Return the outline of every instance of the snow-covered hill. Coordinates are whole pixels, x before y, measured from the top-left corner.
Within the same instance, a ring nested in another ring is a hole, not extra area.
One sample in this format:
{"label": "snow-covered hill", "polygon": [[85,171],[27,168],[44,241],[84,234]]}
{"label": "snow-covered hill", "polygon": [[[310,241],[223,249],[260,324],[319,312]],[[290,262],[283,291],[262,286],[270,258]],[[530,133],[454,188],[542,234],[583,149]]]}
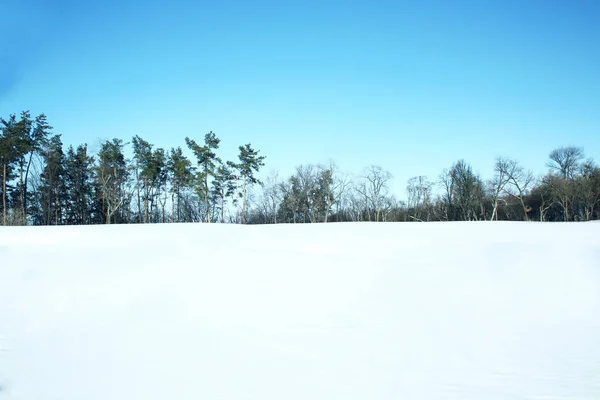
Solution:
{"label": "snow-covered hill", "polygon": [[476,223],[350,224],[257,226],[189,225],[0,228],[0,399],[120,400],[150,399],[303,399],[600,399],[600,224]]}

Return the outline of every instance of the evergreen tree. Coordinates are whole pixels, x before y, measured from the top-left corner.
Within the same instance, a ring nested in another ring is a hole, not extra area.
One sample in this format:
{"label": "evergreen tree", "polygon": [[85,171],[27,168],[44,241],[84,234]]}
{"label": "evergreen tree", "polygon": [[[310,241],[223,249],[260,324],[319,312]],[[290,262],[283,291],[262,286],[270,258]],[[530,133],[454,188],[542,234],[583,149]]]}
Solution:
{"label": "evergreen tree", "polygon": [[101,144],[101,148],[97,158],[97,164],[95,170],[96,179],[102,203],[102,211],[104,215],[106,225],[115,222],[123,222],[123,215],[117,215],[118,212],[128,199],[128,194],[126,188],[129,176],[129,172],[127,168],[127,162],[123,153],[123,149],[124,145],[122,140],[116,138],[111,141],[107,141]]}
{"label": "evergreen tree", "polygon": [[247,187],[261,182],[254,176],[254,173],[259,171],[261,167],[265,165],[264,162],[265,156],[258,156],[259,151],[252,148],[250,143],[247,144],[239,147],[240,152],[238,156],[240,163],[235,165],[239,173],[242,180],[242,196],[243,200],[242,205],[242,224],[244,224],[245,220],[247,196]]}
{"label": "evergreen tree", "polygon": [[167,174],[171,184],[172,218],[172,222],[181,222],[181,190],[191,184],[193,177],[193,170],[191,162],[183,154],[181,147],[176,148],[171,148],[167,163]]}
{"label": "evergreen tree", "polygon": [[[148,183],[149,173],[149,164],[151,163],[152,153],[152,145],[137,135],[134,136],[132,141],[135,164],[135,172],[138,214],[138,222],[148,222],[149,208],[148,203],[149,199],[149,195],[148,191],[149,187]],[[144,201],[144,212],[142,213],[141,201],[142,197]]]}
{"label": "evergreen tree", "polygon": [[214,151],[219,148],[220,141],[212,131],[211,131],[205,135],[205,145],[203,146],[198,145],[195,141],[188,138],[185,139],[187,145],[195,154],[199,168],[196,178],[197,188],[198,195],[203,196],[205,203],[208,223],[211,223],[210,204],[210,200],[209,179],[215,176],[217,165],[221,161],[216,155]]}
{"label": "evergreen tree", "polygon": [[41,190],[41,201],[43,217],[43,223],[46,225],[57,225],[62,224],[64,203],[66,199],[66,192],[64,176],[65,174],[65,159],[62,147],[62,142],[59,135],[55,135],[49,141],[43,151],[43,156],[45,164],[43,172],[41,176],[42,181]]}
{"label": "evergreen tree", "polygon": [[76,152],[71,145],[67,152],[65,163],[65,182],[67,193],[67,204],[66,217],[70,224],[88,224],[90,221],[91,207],[93,200],[92,169],[94,158],[87,153],[87,144],[78,146]]}
{"label": "evergreen tree", "polygon": [[27,164],[27,155],[33,152],[33,147],[30,139],[33,123],[29,111],[25,111],[21,113],[21,118],[14,127],[14,131],[15,147],[19,180],[17,185],[18,189],[18,196],[13,203],[18,206],[20,224],[26,224],[27,220],[26,213],[26,185],[24,181],[25,177],[25,171]]}
{"label": "evergreen tree", "polygon": [[28,155],[28,159],[26,165],[23,186],[24,191],[23,202],[23,207],[24,213],[28,213],[28,208],[27,204],[28,200],[28,185],[31,167],[34,155],[40,153],[45,145],[47,144],[48,138],[53,128],[48,124],[46,115],[42,113],[36,117],[33,128],[30,132],[27,143]]}
{"label": "evergreen tree", "polygon": [[1,188],[2,192],[2,203],[3,225],[8,225],[8,207],[7,200],[9,196],[9,190],[12,189],[9,183],[14,177],[14,164],[17,159],[16,140],[16,134],[15,127],[17,123],[16,117],[13,113],[8,120],[0,119],[1,126],[0,143],[0,161],[2,169],[2,184]]}
{"label": "evergreen tree", "polygon": [[231,169],[233,165],[230,161],[224,165],[222,163],[217,169],[212,185],[211,195],[221,214],[221,222],[225,223],[225,211],[228,198],[233,196],[237,188],[235,177]]}
{"label": "evergreen tree", "polygon": [[[155,213],[156,199],[161,197],[162,192],[167,192],[165,187],[167,180],[166,155],[164,149],[160,148],[154,151],[144,171],[144,178],[146,182],[147,190],[147,195],[149,199],[150,207],[149,213],[146,217],[146,220],[149,221],[156,217]],[[164,204],[163,206],[163,222],[164,220]]]}

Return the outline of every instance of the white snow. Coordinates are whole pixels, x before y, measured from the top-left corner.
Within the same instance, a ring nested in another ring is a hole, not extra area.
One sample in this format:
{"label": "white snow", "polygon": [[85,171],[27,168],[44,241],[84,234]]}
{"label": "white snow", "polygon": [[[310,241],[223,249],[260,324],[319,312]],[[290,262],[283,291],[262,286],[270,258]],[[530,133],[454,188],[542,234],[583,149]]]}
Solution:
{"label": "white snow", "polygon": [[0,399],[122,400],[141,399],[287,399],[487,399],[600,399],[600,224],[523,223],[359,224],[244,226],[194,224],[130,226],[0,228]]}

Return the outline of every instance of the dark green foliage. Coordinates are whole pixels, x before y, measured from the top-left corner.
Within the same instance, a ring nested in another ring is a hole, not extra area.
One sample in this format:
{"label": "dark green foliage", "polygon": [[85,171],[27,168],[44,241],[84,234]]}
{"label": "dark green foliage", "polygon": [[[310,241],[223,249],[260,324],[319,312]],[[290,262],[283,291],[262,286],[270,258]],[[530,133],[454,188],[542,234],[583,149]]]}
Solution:
{"label": "dark green foliage", "polygon": [[181,222],[181,192],[191,185],[193,181],[194,173],[191,161],[184,156],[181,147],[171,149],[167,162],[167,175],[171,184],[172,222]]}
{"label": "dark green foliage", "polygon": [[212,131],[206,134],[204,139],[205,145],[203,146],[198,145],[195,141],[186,137],[185,140],[188,147],[193,152],[196,157],[198,166],[195,182],[195,189],[197,194],[204,198],[207,218],[207,222],[211,223],[211,216],[210,191],[209,180],[215,177],[217,165],[222,161],[216,155],[215,151],[219,148],[220,141]]}
{"label": "dark green foliage", "polygon": [[296,173],[290,177],[288,181],[280,186],[284,196],[278,211],[278,220],[282,222],[303,223],[307,223],[326,222],[334,196],[332,190],[333,177],[331,169],[323,168],[317,168],[311,165],[306,166],[300,166],[296,169]]}
{"label": "dark green foliage", "polygon": [[65,181],[67,194],[66,215],[66,220],[67,224],[89,224],[91,220],[93,199],[94,197],[94,188],[92,179],[94,158],[88,155],[86,143],[77,147],[76,152],[71,145],[67,152],[65,164]]}
{"label": "dark green foliage", "polygon": [[482,208],[484,193],[483,184],[480,178],[472,170],[471,166],[463,160],[459,160],[450,170],[449,174],[454,186],[453,195],[453,201],[457,208],[457,219],[466,221],[471,220],[476,220],[485,219]]}
{"label": "dark green foliage", "polygon": [[238,164],[232,164],[238,171],[242,180],[242,224],[245,223],[245,217],[247,205],[247,191],[248,187],[261,182],[255,177],[255,173],[259,172],[260,168],[265,165],[264,161],[266,157],[258,155],[259,151],[252,148],[250,143],[238,147],[240,152],[238,156],[239,162]]}
{"label": "dark green foliage", "polygon": [[137,182],[138,220],[140,220],[141,213],[140,196],[140,187],[142,191],[142,197],[144,205],[143,212],[143,223],[154,222],[155,214],[154,212],[157,207],[157,199],[162,193],[167,181],[167,163],[165,151],[161,148],[152,151],[152,145],[142,139],[137,135],[132,142],[133,143],[136,177]]}
{"label": "dark green foliage", "polygon": [[64,223],[65,211],[67,196],[65,173],[65,157],[62,148],[62,142],[59,135],[54,135],[48,142],[42,152],[45,164],[41,177],[41,197],[42,223],[46,225],[59,225]]}
{"label": "dark green foliage", "polygon": [[102,213],[107,224],[114,223],[121,223],[126,222],[126,214],[122,211],[122,207],[130,198],[130,194],[127,187],[129,176],[127,162],[123,153],[123,141],[115,138],[111,141],[105,141],[101,145],[95,170],[95,176],[102,203]]}
{"label": "dark green foliage", "polygon": [[2,196],[2,216],[3,225],[8,225],[8,210],[10,206],[8,200],[14,187],[10,183],[14,178],[14,174],[15,164],[19,157],[18,146],[18,136],[16,126],[17,124],[16,117],[13,113],[8,120],[1,119],[0,150],[0,175],[2,182],[0,189]]}
{"label": "dark green foliage", "polygon": [[[237,189],[236,179],[232,171],[232,162],[224,165],[220,165],[217,169],[212,183],[211,196],[216,209],[220,211],[221,223],[225,222],[225,212],[228,199],[233,197]],[[235,205],[236,200],[232,199]]]}
{"label": "dark green foliage", "polygon": [[[423,176],[411,179],[407,187],[408,204],[397,200],[390,192],[391,173],[378,166],[368,166],[354,182],[346,179],[332,166],[300,166],[287,180],[270,179],[264,187],[259,177],[265,158],[249,144],[239,146],[238,162],[222,162],[217,153],[221,142],[212,131],[205,135],[202,145],[187,137],[185,143],[196,159],[195,168],[179,146],[168,151],[158,148],[136,135],[130,145],[118,139],[102,142],[98,151],[92,155],[86,145],[69,146],[64,153],[60,135],[54,135],[44,113],[33,118],[28,111],[0,120],[0,209],[3,225],[26,224],[91,224],[149,222],[194,222],[215,220],[246,223],[275,223],[353,221],[432,221],[489,220],[582,221],[600,219],[600,168],[591,160],[586,160],[581,147],[562,147],[549,152],[548,172],[537,180],[515,160],[500,157],[495,161],[493,178],[484,182],[467,161],[459,160],[441,174],[439,182],[433,183]],[[262,187],[258,193],[251,189],[258,184]],[[132,150],[131,162],[124,156]],[[241,211],[236,207],[241,198]]]}

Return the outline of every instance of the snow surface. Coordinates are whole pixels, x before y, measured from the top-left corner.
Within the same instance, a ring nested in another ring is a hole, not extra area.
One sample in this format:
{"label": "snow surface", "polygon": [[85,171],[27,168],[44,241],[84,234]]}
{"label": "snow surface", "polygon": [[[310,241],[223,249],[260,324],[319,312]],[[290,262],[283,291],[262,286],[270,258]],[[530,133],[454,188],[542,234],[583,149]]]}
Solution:
{"label": "snow surface", "polygon": [[0,228],[0,399],[113,399],[258,399],[262,400],[319,399],[600,399],[600,224],[523,223],[359,224],[244,226],[194,224],[125,226]]}

